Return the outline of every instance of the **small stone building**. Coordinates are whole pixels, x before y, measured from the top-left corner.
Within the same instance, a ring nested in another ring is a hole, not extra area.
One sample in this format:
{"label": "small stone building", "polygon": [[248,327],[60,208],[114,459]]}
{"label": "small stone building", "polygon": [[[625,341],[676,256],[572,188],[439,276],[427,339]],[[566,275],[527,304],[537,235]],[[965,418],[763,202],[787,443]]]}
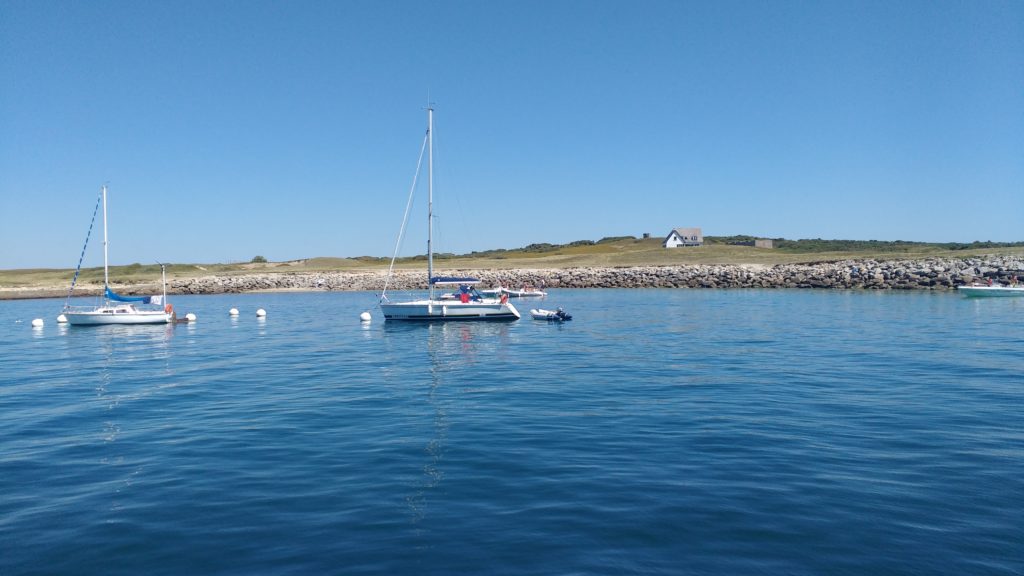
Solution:
{"label": "small stone building", "polygon": [[703,236],[700,228],[676,228],[669,233],[663,242],[664,248],[672,248],[682,246],[703,246]]}

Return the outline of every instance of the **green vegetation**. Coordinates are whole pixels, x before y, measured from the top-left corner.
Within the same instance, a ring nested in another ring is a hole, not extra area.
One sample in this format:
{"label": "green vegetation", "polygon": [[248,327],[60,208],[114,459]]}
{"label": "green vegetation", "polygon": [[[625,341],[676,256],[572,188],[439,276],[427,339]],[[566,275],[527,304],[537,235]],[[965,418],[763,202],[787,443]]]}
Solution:
{"label": "green vegetation", "polygon": [[[914,253],[925,251],[972,251],[997,248],[1015,248],[1024,247],[1024,242],[1015,242],[1003,243],[990,241],[966,243],[931,243],[907,241],[847,240],[834,240],[812,239],[789,240],[784,238],[774,238],[773,243],[776,250],[789,253],[836,253],[847,252],[889,254]],[[705,243],[709,245],[737,245],[743,243],[753,243],[756,238],[752,236],[737,235],[724,237],[705,237]]]}
{"label": "green vegetation", "polygon": [[[443,266],[469,268],[556,268],[586,266],[624,266],[702,264],[761,264],[802,263],[854,259],[877,259],[936,257],[964,257],[983,254],[1000,253],[1024,254],[1024,242],[1012,243],[975,242],[970,244],[909,242],[796,240],[774,239],[775,249],[753,248],[754,236],[739,235],[718,237],[705,237],[705,246],[663,249],[661,238],[639,239],[631,236],[607,237],[597,241],[579,240],[563,244],[538,243],[515,249],[496,249],[455,256],[450,254],[434,256]],[[398,260],[396,266],[403,267],[426,258],[422,255]]]}
{"label": "green vegetation", "polygon": [[634,241],[637,239],[632,236],[618,236],[614,237],[605,237],[601,239],[597,242],[598,244],[611,243],[625,241]]}
{"label": "green vegetation", "polygon": [[[935,257],[965,257],[993,254],[1024,255],[1024,242],[1003,243],[989,242],[957,243],[939,243],[804,239],[796,240],[774,239],[774,250],[738,244],[753,242],[754,236],[705,236],[705,246],[663,249],[661,238],[607,237],[596,241],[578,240],[564,244],[538,243],[515,249],[495,249],[459,255],[450,253],[435,254],[435,264],[441,268],[492,269],[655,266],[666,265],[733,264],[772,265],[787,263],[806,263],[858,259],[890,260]],[[386,269],[391,259],[387,257],[363,256],[352,258],[322,257],[284,262],[272,263],[259,256],[246,263],[210,264],[175,264],[166,266],[169,279],[222,275],[231,276],[258,273],[337,271],[372,271]],[[62,295],[70,285],[74,269],[28,269],[24,270],[0,270],[0,288],[37,288],[48,295]],[[110,268],[111,282],[119,286],[160,282],[160,265],[135,263]],[[77,284],[82,287],[103,285],[103,268],[83,268]],[[396,268],[417,269],[424,266],[425,254],[398,259]]]}
{"label": "green vegetation", "polygon": [[267,263],[267,259],[264,256],[258,255],[251,259],[250,263]]}
{"label": "green vegetation", "polygon": [[1007,248],[1024,247],[1024,242],[1005,243],[991,242],[954,243],[928,243],[904,241],[875,241],[805,239],[797,240],[788,240],[780,238],[774,240],[777,249],[795,253],[826,252],[874,252],[888,254],[905,253],[931,249],[954,251],[978,250],[996,248]]}

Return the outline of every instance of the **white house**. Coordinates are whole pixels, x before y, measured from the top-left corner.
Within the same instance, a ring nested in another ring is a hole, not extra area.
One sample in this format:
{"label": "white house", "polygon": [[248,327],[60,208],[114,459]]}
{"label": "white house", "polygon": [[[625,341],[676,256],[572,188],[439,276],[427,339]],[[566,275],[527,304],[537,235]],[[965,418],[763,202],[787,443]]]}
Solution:
{"label": "white house", "polygon": [[701,246],[703,243],[703,236],[700,228],[676,228],[670,232],[663,242],[664,248],[672,248],[682,246]]}

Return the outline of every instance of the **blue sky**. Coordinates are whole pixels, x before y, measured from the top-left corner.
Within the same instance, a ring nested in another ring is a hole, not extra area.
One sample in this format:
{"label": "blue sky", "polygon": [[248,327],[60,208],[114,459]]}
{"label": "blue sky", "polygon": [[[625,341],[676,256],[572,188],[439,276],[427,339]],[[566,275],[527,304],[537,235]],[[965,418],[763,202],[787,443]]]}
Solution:
{"label": "blue sky", "polygon": [[[943,241],[1024,241],[1024,2],[758,2],[612,1],[492,2],[24,1],[0,0],[0,268],[75,266],[100,186],[108,183],[112,263],[246,261],[258,254],[274,261],[320,256],[391,255],[424,131],[428,98],[436,104],[436,249],[455,253],[650,232],[660,237],[674,227],[701,226],[706,235],[748,234],[769,237]],[[425,252],[425,199],[419,195],[402,254]],[[96,234],[85,265],[102,264]]]}

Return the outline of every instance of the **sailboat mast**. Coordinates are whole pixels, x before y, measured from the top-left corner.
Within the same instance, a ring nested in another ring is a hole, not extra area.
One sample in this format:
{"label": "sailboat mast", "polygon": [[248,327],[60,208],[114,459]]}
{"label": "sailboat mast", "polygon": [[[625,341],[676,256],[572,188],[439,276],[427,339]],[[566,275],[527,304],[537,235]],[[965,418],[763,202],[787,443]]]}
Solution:
{"label": "sailboat mast", "polygon": [[429,299],[433,301],[434,287],[432,280],[433,276],[432,228],[432,210],[433,180],[433,146],[432,142],[433,132],[433,108],[428,107],[428,204],[428,238],[427,242],[428,262],[428,277]]}
{"label": "sailboat mast", "polygon": [[108,243],[107,220],[107,188],[105,184],[102,188],[103,210],[103,225],[104,237],[103,241],[104,261],[104,297],[109,284],[108,263]]}

